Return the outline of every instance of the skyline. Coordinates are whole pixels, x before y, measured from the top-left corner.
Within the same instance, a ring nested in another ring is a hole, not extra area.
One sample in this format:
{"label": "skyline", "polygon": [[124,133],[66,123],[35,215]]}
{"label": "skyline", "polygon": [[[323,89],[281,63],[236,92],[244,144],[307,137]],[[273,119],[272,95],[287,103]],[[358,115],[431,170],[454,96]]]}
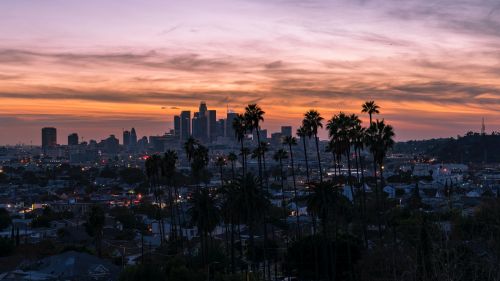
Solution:
{"label": "skyline", "polygon": [[111,134],[120,135],[122,128],[136,127],[139,136],[161,134],[173,127],[172,117],[183,109],[195,111],[200,100],[206,100],[209,107],[218,111],[217,119],[225,115],[226,105],[240,113],[246,104],[256,102],[267,112],[263,127],[276,132],[281,125],[297,127],[304,112],[314,107],[327,119],[340,111],[359,114],[366,124],[367,116],[360,113],[362,102],[373,99],[382,107],[380,116],[395,127],[397,140],[450,137],[480,130],[481,118],[485,118],[487,132],[500,130],[500,52],[500,5],[494,1],[442,1],[430,4],[415,0],[405,1],[213,1],[209,3],[197,1],[150,1],[137,5],[137,1],[50,1],[0,2],[0,144],[39,143],[41,127],[57,127],[59,143],[74,131],[87,140],[104,138]]}

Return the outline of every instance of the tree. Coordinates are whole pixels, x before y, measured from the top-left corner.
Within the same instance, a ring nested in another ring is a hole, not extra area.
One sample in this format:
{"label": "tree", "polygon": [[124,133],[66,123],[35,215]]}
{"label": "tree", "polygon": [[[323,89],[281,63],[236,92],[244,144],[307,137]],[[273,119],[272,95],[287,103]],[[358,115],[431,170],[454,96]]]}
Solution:
{"label": "tree", "polygon": [[221,187],[223,184],[224,186],[223,171],[223,167],[227,165],[227,161],[225,157],[223,156],[219,156],[216,158],[215,165],[219,168],[220,174]]}
{"label": "tree", "polygon": [[231,163],[232,181],[235,181],[236,176],[235,173],[235,163],[237,160],[237,156],[234,152],[230,152],[228,155],[227,160]]}
{"label": "tree", "polygon": [[207,262],[208,250],[208,237],[211,232],[215,229],[220,220],[220,211],[217,205],[214,197],[209,193],[208,189],[198,189],[193,195],[190,201],[191,206],[188,211],[191,217],[191,223],[197,227],[201,240],[202,252],[202,257],[205,264]]}
{"label": "tree", "polygon": [[372,115],[375,114],[379,114],[379,111],[380,107],[374,102],[376,101],[366,101],[362,106],[362,113],[368,113],[370,122],[370,127],[372,123]]}
{"label": "tree", "polygon": [[275,153],[273,157],[274,160],[279,163],[280,169],[281,188],[282,198],[282,204],[285,222],[286,220],[287,214],[286,209],[286,205],[284,193],[284,186],[285,178],[283,168],[283,160],[287,159],[288,155],[287,151],[283,149],[278,149]]}
{"label": "tree", "polygon": [[105,216],[104,211],[99,205],[93,205],[89,213],[86,224],[86,227],[88,234],[95,237],[97,253],[100,258],[102,255],[102,244],[103,230],[105,223]]}
{"label": "tree", "polygon": [[0,230],[2,230],[6,228],[11,225],[12,221],[10,217],[9,212],[4,208],[0,208]]}
{"label": "tree", "polygon": [[381,185],[380,189],[384,188],[383,171],[384,168],[383,163],[385,158],[388,151],[395,143],[394,138],[395,134],[392,126],[385,124],[384,120],[379,121],[377,118],[376,122],[373,122],[370,127],[367,131],[366,138],[366,142],[373,156],[375,184],[375,188],[377,205],[377,209],[379,229],[379,238],[382,239],[382,234],[380,218],[380,191],[377,185],[377,165],[380,171],[380,179]]}
{"label": "tree", "polygon": [[260,183],[263,184],[262,163],[262,152],[261,148],[260,129],[260,122],[264,122],[264,116],[265,112],[256,104],[249,104],[245,109],[245,114],[244,116],[247,127],[251,134],[255,129],[256,131],[258,146],[258,154],[257,152],[259,167],[259,171]]}
{"label": "tree", "polygon": [[306,169],[306,176],[307,182],[309,185],[310,180],[309,169],[308,159],[306,141],[306,137],[310,136],[310,133],[306,127],[302,126],[300,126],[297,130],[297,136],[300,137],[301,140],[303,145],[304,154]]}
{"label": "tree", "polygon": [[296,207],[295,213],[296,217],[297,231],[297,236],[301,235],[300,234],[300,222],[298,206],[298,199],[296,183],[295,172],[294,166],[293,151],[292,146],[298,145],[295,137],[291,136],[287,136],[283,138],[282,142],[283,144],[288,146],[290,155],[291,167],[292,173],[292,177],[294,193],[294,199]]}
{"label": "tree", "polygon": [[247,120],[246,120],[244,115],[240,114],[237,114],[235,118],[233,120],[232,126],[235,133],[235,136],[238,141],[241,145],[241,150],[240,148],[242,159],[242,173],[245,174],[246,172],[246,155],[248,154],[243,153],[245,149],[244,144],[246,134],[248,130]]}
{"label": "tree", "polygon": [[323,180],[321,162],[319,147],[318,129],[323,127],[322,122],[323,118],[318,111],[314,110],[310,110],[304,114],[304,117],[302,125],[304,127],[308,129],[306,130],[310,133],[310,137],[314,136],[316,147],[317,156],[318,164],[318,170],[321,183]]}

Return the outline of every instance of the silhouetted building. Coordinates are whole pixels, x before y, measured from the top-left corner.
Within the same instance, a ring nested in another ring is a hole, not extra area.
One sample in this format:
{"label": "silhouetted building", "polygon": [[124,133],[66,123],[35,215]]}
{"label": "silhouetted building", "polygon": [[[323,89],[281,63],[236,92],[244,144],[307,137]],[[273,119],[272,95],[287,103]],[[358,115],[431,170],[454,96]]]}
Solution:
{"label": "silhouetted building", "polygon": [[137,135],[135,129],[136,128],[132,128],[130,134],[130,141],[129,148],[133,150],[136,148],[137,144]]}
{"label": "silhouetted building", "polygon": [[123,145],[126,149],[127,148],[130,146],[130,132],[128,131],[124,131],[123,134],[123,141],[122,139]]}
{"label": "silhouetted building", "polygon": [[292,126],[282,126],[281,129],[281,133],[283,137],[290,136],[292,136]]}
{"label": "silhouetted building", "polygon": [[139,152],[143,152],[147,150],[149,144],[148,139],[146,136],[143,136],[142,138],[138,140],[137,144],[137,148]]}
{"label": "silhouetted building", "polygon": [[182,111],[180,115],[180,140],[183,141],[187,140],[191,135],[191,112],[189,111]]}
{"label": "silhouetted building", "polygon": [[180,137],[180,133],[181,129],[180,130],[181,125],[181,121],[180,116],[176,115],[175,117],[174,115],[174,134],[176,137]]}
{"label": "silhouetted building", "polygon": [[56,128],[50,127],[44,127],[46,128],[42,128],[42,148],[44,149],[51,148],[57,146],[57,132]]}
{"label": "silhouetted building", "polygon": [[217,123],[216,114],[216,110],[208,110],[207,114],[208,128],[208,138],[211,142],[212,141],[216,140],[217,135],[216,130],[216,121]]}
{"label": "silhouetted building", "polygon": [[69,135],[68,136],[68,145],[71,146],[78,145],[79,143],[79,138],[77,133],[73,133]]}
{"label": "silhouetted building", "polygon": [[215,138],[212,139],[215,140],[219,137],[224,137],[225,135],[225,123],[226,123],[224,119],[220,119],[216,122],[215,131]]}
{"label": "silhouetted building", "polygon": [[101,142],[102,144],[103,149],[106,153],[113,154],[117,153],[119,149],[119,140],[114,136],[116,135],[109,135],[111,136]]}
{"label": "silhouetted building", "polygon": [[226,127],[225,134],[225,136],[231,139],[236,139],[235,134],[235,132],[233,128],[233,120],[236,118],[237,114],[237,113],[232,112],[228,112],[227,115],[225,127]]}

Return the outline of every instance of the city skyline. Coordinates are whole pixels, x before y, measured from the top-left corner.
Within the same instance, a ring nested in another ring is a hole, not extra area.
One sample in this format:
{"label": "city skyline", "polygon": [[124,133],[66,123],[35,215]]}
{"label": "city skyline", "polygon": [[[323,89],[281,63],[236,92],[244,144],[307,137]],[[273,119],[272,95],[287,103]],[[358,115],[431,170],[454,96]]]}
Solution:
{"label": "city skyline", "polygon": [[200,99],[219,112],[217,119],[224,116],[227,106],[240,113],[246,104],[256,102],[267,112],[263,128],[277,132],[282,125],[298,126],[304,112],[314,107],[327,119],[340,111],[359,114],[366,125],[367,117],[360,113],[360,105],[367,100],[376,100],[381,107],[381,115],[394,125],[397,140],[452,137],[481,129],[481,119],[485,118],[487,132],[500,131],[500,80],[498,76],[500,36],[499,8],[495,1],[442,1],[435,3],[424,1],[296,1],[214,1],[209,4],[201,1],[149,1],[140,5],[135,1],[49,1],[7,1],[0,4],[0,144],[40,144],[39,130],[43,127],[58,127],[58,143],[64,143],[68,134],[76,132],[86,140],[105,138],[111,134],[121,136],[123,128],[136,127],[140,136],[161,134],[174,127],[171,120],[181,109],[196,112]]}

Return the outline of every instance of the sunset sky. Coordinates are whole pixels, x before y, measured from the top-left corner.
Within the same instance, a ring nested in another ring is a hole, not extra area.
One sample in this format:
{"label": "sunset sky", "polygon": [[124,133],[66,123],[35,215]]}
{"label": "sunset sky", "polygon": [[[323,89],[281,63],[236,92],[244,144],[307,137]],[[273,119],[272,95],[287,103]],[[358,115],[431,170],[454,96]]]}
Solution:
{"label": "sunset sky", "polygon": [[59,142],[64,144],[69,133],[76,132],[85,139],[103,139],[111,133],[121,137],[122,128],[135,127],[139,136],[162,134],[172,127],[172,117],[182,109],[195,110],[201,100],[205,100],[209,108],[219,110],[219,119],[225,116],[226,106],[238,112],[248,103],[259,103],[266,112],[264,127],[273,131],[282,125],[297,125],[306,110],[315,108],[327,119],[340,111],[360,114],[360,107],[364,100],[374,100],[382,107],[380,116],[395,127],[398,140],[418,139],[461,135],[470,130],[479,131],[484,116],[487,131],[500,131],[500,0],[446,0],[442,1],[412,0],[355,0],[333,1],[311,0],[207,0],[200,1],[133,0],[0,0],[0,144],[41,143],[41,126],[58,127]]}

